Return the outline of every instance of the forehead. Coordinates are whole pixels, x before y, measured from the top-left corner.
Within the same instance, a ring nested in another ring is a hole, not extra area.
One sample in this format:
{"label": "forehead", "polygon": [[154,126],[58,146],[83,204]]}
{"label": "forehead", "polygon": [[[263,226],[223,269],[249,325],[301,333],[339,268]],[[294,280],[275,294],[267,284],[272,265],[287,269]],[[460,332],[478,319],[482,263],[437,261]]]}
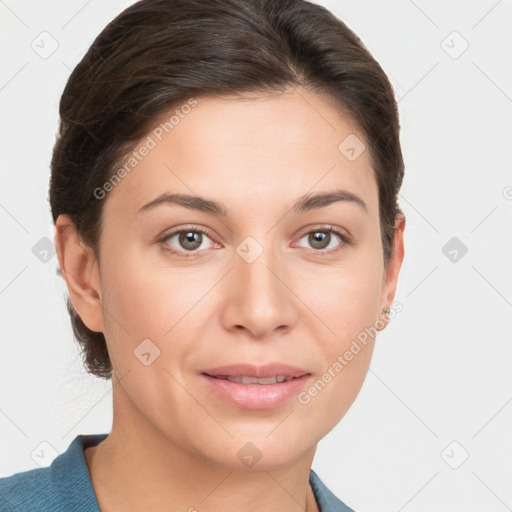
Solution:
{"label": "forehead", "polygon": [[[197,97],[192,108],[175,107],[159,118],[133,152],[138,156],[137,162],[132,158],[132,168],[108,196],[107,206],[129,215],[164,192],[189,194],[215,198],[230,205],[230,210],[261,210],[262,205],[293,202],[308,193],[343,188],[363,197],[370,210],[377,197],[377,187],[371,166],[367,144],[358,128],[325,97],[303,90],[297,90],[277,96],[233,98]],[[130,153],[124,163],[130,162]]]}

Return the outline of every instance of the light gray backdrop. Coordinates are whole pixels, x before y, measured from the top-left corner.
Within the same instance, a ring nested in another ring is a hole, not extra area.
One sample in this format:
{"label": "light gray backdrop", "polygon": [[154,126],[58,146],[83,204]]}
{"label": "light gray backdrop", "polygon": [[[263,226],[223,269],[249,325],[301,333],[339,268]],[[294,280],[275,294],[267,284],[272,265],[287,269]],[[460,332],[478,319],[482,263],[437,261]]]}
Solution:
{"label": "light gray backdrop", "polygon": [[[511,281],[512,139],[512,2],[508,0],[457,1],[395,0],[325,0],[317,2],[331,9],[359,35],[390,77],[399,101],[406,175],[399,201],[407,217],[405,237],[406,253],[396,298],[405,308],[378,337],[370,371],[358,398],[343,420],[319,445],[313,467],[332,490],[357,511],[503,511],[512,509],[512,460]],[[50,157],[57,127],[59,98],[69,74],[101,29],[132,1],[72,0],[68,1],[0,0],[1,47],[0,60],[1,164],[0,217],[2,244],[0,271],[1,334],[0,385],[1,476],[49,464],[55,456],[65,450],[76,435],[109,432],[111,425],[111,385],[84,373],[64,304],[65,283],[56,276],[57,260],[52,246],[53,230],[47,197]]]}

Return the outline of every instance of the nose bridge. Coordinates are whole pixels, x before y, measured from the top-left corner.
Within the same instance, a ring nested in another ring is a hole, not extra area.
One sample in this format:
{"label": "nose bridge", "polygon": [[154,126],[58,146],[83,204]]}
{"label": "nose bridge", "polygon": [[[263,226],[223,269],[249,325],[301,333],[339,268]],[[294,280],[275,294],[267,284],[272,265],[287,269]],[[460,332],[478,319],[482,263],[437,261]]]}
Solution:
{"label": "nose bridge", "polygon": [[264,335],[283,325],[289,327],[293,320],[292,307],[290,293],[282,281],[286,282],[285,276],[280,276],[282,266],[279,261],[279,255],[273,248],[272,236],[255,235],[257,236],[248,236],[237,246],[232,277],[235,281],[234,292],[232,296],[231,310],[235,315],[229,319],[231,324],[245,327],[255,335]]}
{"label": "nose bridge", "polygon": [[240,243],[236,249],[237,256],[235,266],[235,272],[241,281],[241,290],[247,290],[242,295],[246,296],[250,299],[251,297],[259,302],[266,302],[270,303],[280,291],[276,289],[283,285],[278,282],[275,275],[269,270],[277,266],[275,251],[272,250],[271,243],[272,236],[263,237],[261,234],[258,239],[253,236],[248,236]]}

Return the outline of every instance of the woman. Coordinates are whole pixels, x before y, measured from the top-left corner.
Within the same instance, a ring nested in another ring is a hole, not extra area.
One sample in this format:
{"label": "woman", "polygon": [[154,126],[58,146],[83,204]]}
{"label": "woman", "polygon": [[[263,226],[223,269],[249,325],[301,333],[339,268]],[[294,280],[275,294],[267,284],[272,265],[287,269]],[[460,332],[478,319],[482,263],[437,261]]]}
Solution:
{"label": "woman", "polygon": [[68,307],[75,335],[82,347],[88,372],[113,381],[113,424],[110,434],[77,436],[66,452],[57,457],[49,468],[31,470],[0,480],[1,510],[75,510],[112,512],[138,510],[262,510],[350,511],[311,470],[317,443],[341,420],[358,394],[368,370],[376,335],[389,322],[403,253],[404,216],[396,202],[403,175],[396,101],[388,78],[355,34],[326,9],[302,0],[142,0],[124,11],[103,30],[69,78],[60,103],[61,123],[51,165],[50,198],[60,270],[69,291]]}

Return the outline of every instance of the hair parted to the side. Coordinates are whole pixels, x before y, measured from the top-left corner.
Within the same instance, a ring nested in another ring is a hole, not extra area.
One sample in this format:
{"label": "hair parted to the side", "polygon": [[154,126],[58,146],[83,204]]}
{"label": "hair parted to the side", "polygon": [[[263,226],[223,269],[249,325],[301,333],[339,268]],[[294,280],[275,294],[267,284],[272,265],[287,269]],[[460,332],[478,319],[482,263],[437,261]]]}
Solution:
{"label": "hair parted to the side", "polygon": [[[104,201],[97,198],[94,192],[111,178],[119,162],[136,146],[155,121],[175,106],[202,96],[241,96],[245,93],[279,94],[297,86],[324,95],[360,129],[365,138],[379,190],[379,209],[384,265],[389,263],[396,214],[401,213],[397,198],[405,171],[399,138],[399,117],[393,89],[385,73],[360,40],[345,24],[324,7],[302,0],[142,0],[126,9],[104,28],[70,76],[60,100],[60,126],[52,157],[49,197],[54,224],[60,214],[67,214],[73,219],[80,240],[93,251],[99,262],[98,246]],[[68,298],[67,303],[74,334],[82,349],[85,367],[89,373],[108,380],[112,377],[112,368],[103,333],[89,330],[77,314]]]}

